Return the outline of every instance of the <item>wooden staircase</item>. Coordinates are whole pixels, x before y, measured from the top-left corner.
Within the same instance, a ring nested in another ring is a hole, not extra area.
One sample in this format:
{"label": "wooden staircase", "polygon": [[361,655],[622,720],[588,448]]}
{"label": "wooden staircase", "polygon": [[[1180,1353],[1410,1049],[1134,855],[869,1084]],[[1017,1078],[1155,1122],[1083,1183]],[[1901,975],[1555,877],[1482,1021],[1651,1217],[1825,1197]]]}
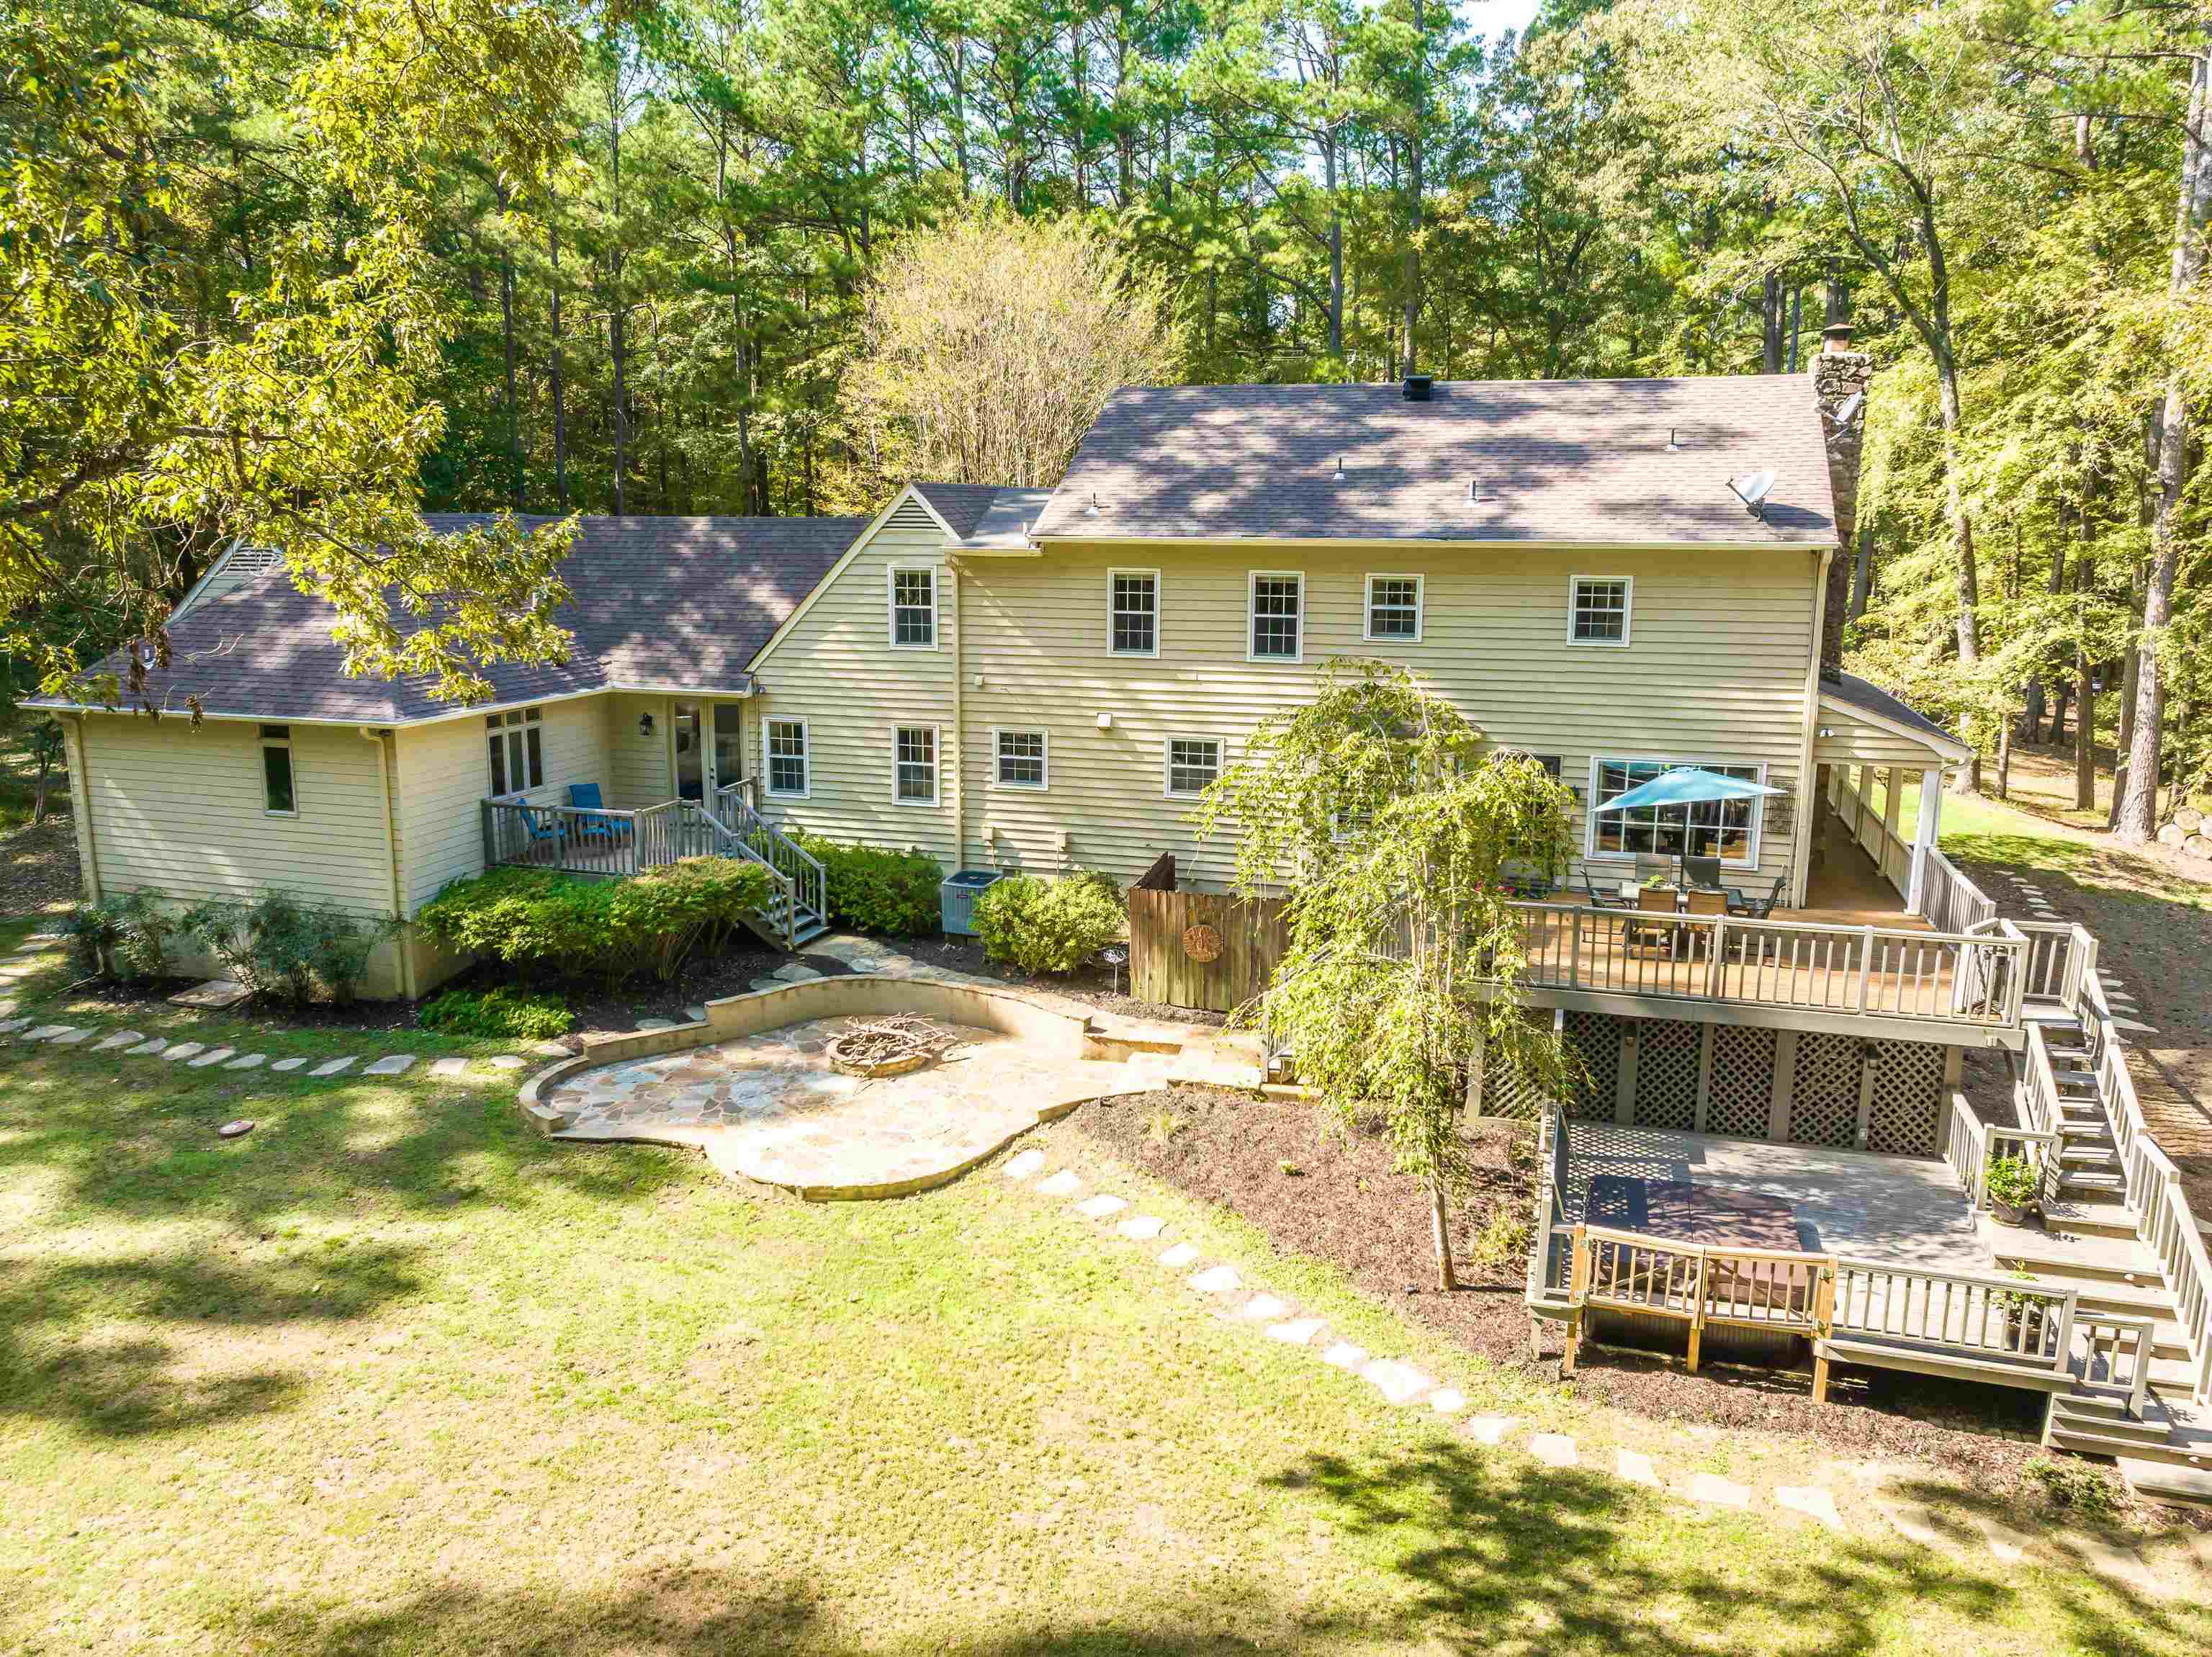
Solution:
{"label": "wooden staircase", "polygon": [[[2078,1319],[2069,1366],[2076,1374],[2074,1390],[2052,1395],[2042,1441],[2050,1447],[2115,1459],[2130,1489],[2148,1500],[2212,1509],[2212,1411],[2192,1399],[2191,1389],[2203,1355],[2194,1351],[2160,1255],[2142,1239],[2142,1218],[2130,1206],[2111,1110],[2081,1021],[2072,1012],[2053,1003],[2031,1006],[2027,1017],[2039,1026],[2057,1088],[2056,1197],[2045,1199],[2041,1225],[2006,1227],[1984,1212],[1977,1221],[1999,1269],[2031,1274],[2040,1284],[2075,1292]],[[2148,1349],[2141,1387],[2128,1386],[2139,1345]]]}
{"label": "wooden staircase", "polygon": [[718,792],[714,810],[697,801],[684,802],[709,828],[715,854],[762,863],[771,874],[770,897],[763,908],[745,917],[749,929],[774,947],[795,951],[829,930],[826,876],[820,862],[755,811],[735,786]]}

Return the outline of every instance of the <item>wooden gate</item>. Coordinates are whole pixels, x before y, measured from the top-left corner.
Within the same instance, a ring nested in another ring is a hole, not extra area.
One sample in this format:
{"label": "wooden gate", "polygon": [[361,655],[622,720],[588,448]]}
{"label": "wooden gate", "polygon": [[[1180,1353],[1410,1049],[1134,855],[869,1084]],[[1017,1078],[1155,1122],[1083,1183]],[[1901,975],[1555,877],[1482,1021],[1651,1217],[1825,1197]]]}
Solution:
{"label": "wooden gate", "polygon": [[1282,899],[1247,900],[1217,895],[1137,888],[1127,893],[1131,941],[1131,988],[1136,999],[1183,1008],[1230,1011],[1264,989],[1288,947],[1288,929]]}

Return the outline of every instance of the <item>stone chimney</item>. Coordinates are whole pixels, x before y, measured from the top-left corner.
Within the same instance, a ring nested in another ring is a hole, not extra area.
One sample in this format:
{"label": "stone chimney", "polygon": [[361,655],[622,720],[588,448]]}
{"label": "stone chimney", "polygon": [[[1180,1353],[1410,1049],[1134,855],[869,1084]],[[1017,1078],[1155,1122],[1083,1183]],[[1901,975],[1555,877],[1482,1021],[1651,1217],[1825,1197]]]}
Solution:
{"label": "stone chimney", "polygon": [[[1871,355],[1850,350],[1854,329],[1842,314],[1839,289],[1832,285],[1822,351],[1813,362],[1814,387],[1820,411],[1839,546],[1829,569],[1820,660],[1822,676],[1833,678],[1841,673],[1843,634],[1848,610],[1856,530],[1856,512],[1866,411],[1863,395],[1869,390],[1875,369]],[[1863,399],[1847,423],[1838,423],[1838,416],[1856,393]]]}

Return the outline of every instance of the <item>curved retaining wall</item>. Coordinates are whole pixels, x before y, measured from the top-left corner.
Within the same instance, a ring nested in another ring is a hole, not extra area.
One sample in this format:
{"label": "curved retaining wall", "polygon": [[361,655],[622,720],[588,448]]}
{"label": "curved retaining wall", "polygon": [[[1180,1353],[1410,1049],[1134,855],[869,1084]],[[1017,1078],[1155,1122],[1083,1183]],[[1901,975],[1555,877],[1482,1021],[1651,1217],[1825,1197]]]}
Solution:
{"label": "curved retaining wall", "polygon": [[542,1101],[547,1091],[574,1074],[623,1060],[656,1056],[760,1033],[792,1024],[830,1017],[915,1014],[1017,1038],[1055,1057],[1085,1057],[1089,1020],[1047,1008],[1018,994],[964,983],[868,974],[823,977],[706,1002],[706,1018],[661,1029],[586,1036],[581,1054],[553,1063],[532,1075],[520,1088],[520,1105],[526,1119],[548,1134],[568,1125],[563,1113]]}

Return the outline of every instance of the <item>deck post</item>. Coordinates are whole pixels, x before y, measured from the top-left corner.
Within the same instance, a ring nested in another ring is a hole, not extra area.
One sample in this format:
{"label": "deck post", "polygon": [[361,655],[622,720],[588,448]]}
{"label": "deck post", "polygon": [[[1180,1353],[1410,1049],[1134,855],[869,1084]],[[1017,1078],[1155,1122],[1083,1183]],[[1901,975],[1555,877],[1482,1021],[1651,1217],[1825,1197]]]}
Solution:
{"label": "deck post", "polygon": [[1922,771],[1917,824],[1912,850],[1906,907],[1908,912],[1924,917],[1927,857],[1939,840],[1942,790],[1942,771],[1939,768]]}
{"label": "deck post", "polygon": [[1571,1254],[1568,1287],[1570,1307],[1561,1361],[1561,1376],[1571,1376],[1574,1372],[1582,1332],[1584,1300],[1588,1288],[1589,1260],[1585,1228],[1578,1224],[1571,1232]]}
{"label": "deck post", "polygon": [[1829,1378],[1829,1361],[1822,1349],[1832,1335],[1836,1292],[1836,1270],[1832,1264],[1819,1268],[1814,1307],[1814,1363],[1812,1398],[1816,1404],[1826,1403]]}
{"label": "deck post", "polygon": [[1705,1250],[1701,1247],[1698,1252],[1687,1347],[1687,1371],[1692,1374],[1697,1373],[1699,1364],[1706,1296],[1707,1264]]}

